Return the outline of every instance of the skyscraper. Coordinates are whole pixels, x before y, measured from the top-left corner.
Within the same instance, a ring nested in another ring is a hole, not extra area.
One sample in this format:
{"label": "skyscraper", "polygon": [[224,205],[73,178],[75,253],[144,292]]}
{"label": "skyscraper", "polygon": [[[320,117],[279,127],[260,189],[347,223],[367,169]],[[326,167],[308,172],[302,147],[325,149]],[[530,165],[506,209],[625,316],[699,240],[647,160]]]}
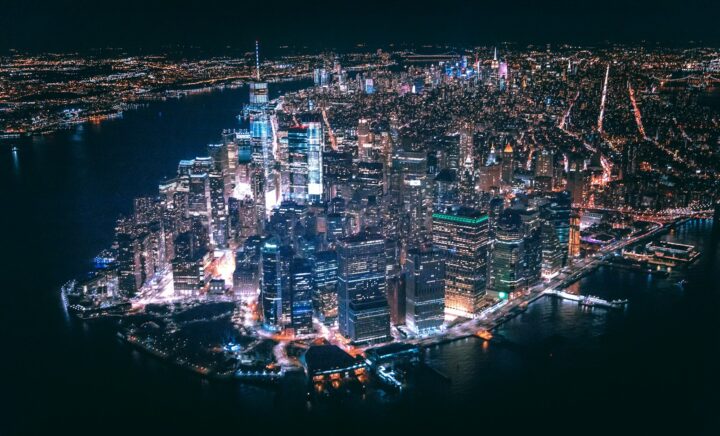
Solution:
{"label": "skyscraper", "polygon": [[259,41],[255,41],[255,73],[254,80],[249,83],[249,101],[250,105],[260,107],[268,103],[268,84],[261,80],[259,52]]}
{"label": "skyscraper", "polygon": [[362,233],[340,240],[338,244],[338,318],[340,332],[354,343],[364,343],[383,342],[390,339],[390,314],[386,296],[385,259],[385,241],[381,236]]}
{"label": "skyscraper", "polygon": [[132,223],[127,220],[119,219],[116,228],[116,232],[115,241],[117,248],[116,262],[118,266],[118,282],[119,290],[126,295],[131,296],[135,295],[142,285],[142,272],[140,262],[140,258],[141,252],[139,242],[133,232]]}
{"label": "skyscraper", "polygon": [[272,238],[263,244],[261,251],[262,264],[261,285],[261,296],[260,301],[262,309],[263,322],[266,327],[273,330],[281,330],[289,326],[291,319],[291,303],[290,266],[293,256],[289,247],[281,246],[276,239]]}
{"label": "skyscraper", "polygon": [[553,152],[544,147],[537,155],[535,170],[535,186],[539,191],[548,192],[552,191],[554,184],[554,157]]}
{"label": "skyscraper", "polygon": [[541,280],[542,266],[542,242],[541,227],[542,223],[539,210],[534,207],[525,207],[520,211],[520,215],[522,223],[522,229],[524,244],[524,266],[523,275],[525,282],[525,286],[530,287],[536,284]]}
{"label": "skyscraper", "polygon": [[308,182],[307,188],[308,202],[316,202],[321,200],[323,193],[323,162],[324,134],[321,120],[318,115],[308,116],[302,118],[303,122],[307,129],[307,137],[308,145],[307,156],[308,174],[307,178]]}
{"label": "skyscraper", "polygon": [[492,289],[490,293],[493,297],[503,299],[512,298],[525,287],[525,244],[520,213],[516,210],[508,209],[503,212],[497,221],[492,260]]}
{"label": "skyscraper", "polygon": [[473,317],[481,307],[481,299],[485,292],[487,277],[487,261],[489,238],[488,216],[474,209],[459,207],[453,209],[449,209],[442,213],[436,213],[432,214],[433,244],[444,254],[446,261],[445,290],[445,312],[452,315],[467,317]]}
{"label": "skyscraper", "polygon": [[289,182],[287,198],[300,204],[304,204],[308,198],[308,155],[309,149],[308,132],[308,128],[301,125],[297,125],[288,129],[288,173]]}
{"label": "skyscraper", "polygon": [[290,324],[295,334],[299,334],[309,333],[313,331],[312,320],[313,309],[312,298],[314,289],[312,265],[308,259],[296,258],[291,261],[290,272],[291,302],[291,317]]}
{"label": "skyscraper", "polygon": [[512,146],[508,143],[505,147],[502,154],[503,159],[501,164],[502,170],[501,172],[502,176],[502,181],[507,184],[511,184],[513,180],[514,176],[514,152]]}
{"label": "skyscraper", "polygon": [[445,298],[445,260],[443,254],[438,249],[418,249],[409,251],[405,262],[406,304],[406,324],[409,330],[417,334],[422,334],[438,330],[442,325],[444,320]]}
{"label": "skyscraper", "polygon": [[555,231],[562,255],[562,267],[566,264],[570,234],[571,196],[569,192],[565,191],[556,194],[550,200],[549,204],[545,206],[543,213],[546,221],[551,224]]}
{"label": "skyscraper", "polygon": [[326,323],[332,322],[337,318],[338,306],[337,281],[338,265],[336,251],[322,251],[316,253],[314,260],[313,278],[315,283],[314,294],[313,298],[315,309],[320,320]]}
{"label": "skyscraper", "polygon": [[580,214],[573,212],[570,216],[569,237],[568,250],[568,254],[569,258],[574,258],[580,256]]}
{"label": "skyscraper", "polygon": [[207,230],[199,218],[194,218],[189,231],[180,233],[174,241],[175,251],[175,255],[172,262],[174,291],[177,295],[194,295],[203,289],[209,277],[206,272],[206,268],[210,260],[210,252],[208,251],[209,241],[209,236]]}

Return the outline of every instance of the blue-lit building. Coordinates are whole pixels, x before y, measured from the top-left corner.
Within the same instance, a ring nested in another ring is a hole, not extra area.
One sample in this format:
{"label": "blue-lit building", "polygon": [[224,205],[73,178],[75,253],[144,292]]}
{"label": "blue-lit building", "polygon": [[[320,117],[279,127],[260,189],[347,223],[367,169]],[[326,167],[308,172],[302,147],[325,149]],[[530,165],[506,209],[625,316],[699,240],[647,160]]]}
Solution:
{"label": "blue-lit building", "polygon": [[325,323],[330,323],[337,319],[338,305],[337,285],[338,263],[336,251],[318,251],[314,257],[314,261],[315,265],[313,271],[315,287],[314,301],[314,305],[318,318]]}
{"label": "blue-lit building", "polygon": [[338,319],[340,332],[356,344],[385,342],[390,339],[390,312],[386,295],[386,287],[385,242],[382,236],[363,233],[339,240],[337,249],[338,259]]}
{"label": "blue-lit building", "polygon": [[290,267],[293,257],[292,251],[289,247],[280,245],[276,239],[272,238],[264,243],[261,248],[262,269],[261,280],[261,293],[260,300],[264,325],[271,330],[282,330],[291,324],[291,311],[292,297],[290,273]]}
{"label": "blue-lit building", "polygon": [[445,260],[443,254],[438,249],[416,249],[408,252],[405,265],[406,303],[406,324],[409,330],[416,334],[425,334],[438,330],[443,325],[445,304]]}
{"label": "blue-lit building", "polygon": [[323,139],[322,123],[318,116],[312,115],[302,116],[302,124],[292,127],[288,131],[288,176],[289,182],[287,198],[302,204],[320,201],[323,191],[323,161],[322,157]]}
{"label": "blue-lit building", "polygon": [[314,291],[313,274],[312,265],[308,259],[296,258],[291,261],[290,272],[291,304],[291,317],[290,324],[293,330],[297,334],[303,334],[312,332],[313,328],[312,321],[313,309],[312,296]]}

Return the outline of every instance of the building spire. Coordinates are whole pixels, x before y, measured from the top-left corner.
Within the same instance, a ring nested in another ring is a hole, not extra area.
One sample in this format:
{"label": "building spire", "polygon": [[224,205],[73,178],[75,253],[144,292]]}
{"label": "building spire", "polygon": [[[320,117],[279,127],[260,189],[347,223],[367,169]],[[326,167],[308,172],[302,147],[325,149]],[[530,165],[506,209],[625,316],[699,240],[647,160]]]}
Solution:
{"label": "building spire", "polygon": [[255,51],[256,71],[256,80],[259,82],[261,80],[260,73],[259,49],[259,42],[257,39],[255,42]]}

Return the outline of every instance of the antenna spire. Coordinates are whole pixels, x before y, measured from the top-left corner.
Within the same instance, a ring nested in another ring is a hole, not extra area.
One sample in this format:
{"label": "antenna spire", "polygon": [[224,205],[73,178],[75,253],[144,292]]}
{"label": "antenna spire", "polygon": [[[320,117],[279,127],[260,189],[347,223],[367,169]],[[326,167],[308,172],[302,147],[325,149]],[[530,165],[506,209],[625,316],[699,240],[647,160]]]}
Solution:
{"label": "antenna spire", "polygon": [[256,39],[255,43],[256,73],[256,77],[257,81],[261,81],[260,75],[260,71],[259,50],[259,41],[257,40]]}

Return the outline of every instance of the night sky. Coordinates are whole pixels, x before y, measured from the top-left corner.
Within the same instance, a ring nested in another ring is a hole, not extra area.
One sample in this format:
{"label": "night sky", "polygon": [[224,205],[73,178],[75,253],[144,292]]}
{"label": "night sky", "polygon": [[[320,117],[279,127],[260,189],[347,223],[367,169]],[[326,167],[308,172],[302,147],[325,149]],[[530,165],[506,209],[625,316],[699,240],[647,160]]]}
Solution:
{"label": "night sky", "polygon": [[543,43],[567,42],[593,44],[607,40],[614,42],[658,41],[667,44],[686,44],[692,39],[714,44],[720,41],[720,2],[691,0],[677,1],[625,0],[591,1],[552,0],[540,1],[395,1],[359,0],[345,2],[338,0],[286,1],[260,0],[251,4],[243,0],[205,0],[200,2],[136,0],[101,1],[2,0],[0,10],[0,49],[47,50],[69,51],[111,46],[150,50],[170,44],[195,45],[211,50],[247,49],[257,37],[268,47],[283,44],[307,45],[317,48],[346,48],[363,41],[376,46],[390,42],[481,44],[492,44],[504,41]]}

